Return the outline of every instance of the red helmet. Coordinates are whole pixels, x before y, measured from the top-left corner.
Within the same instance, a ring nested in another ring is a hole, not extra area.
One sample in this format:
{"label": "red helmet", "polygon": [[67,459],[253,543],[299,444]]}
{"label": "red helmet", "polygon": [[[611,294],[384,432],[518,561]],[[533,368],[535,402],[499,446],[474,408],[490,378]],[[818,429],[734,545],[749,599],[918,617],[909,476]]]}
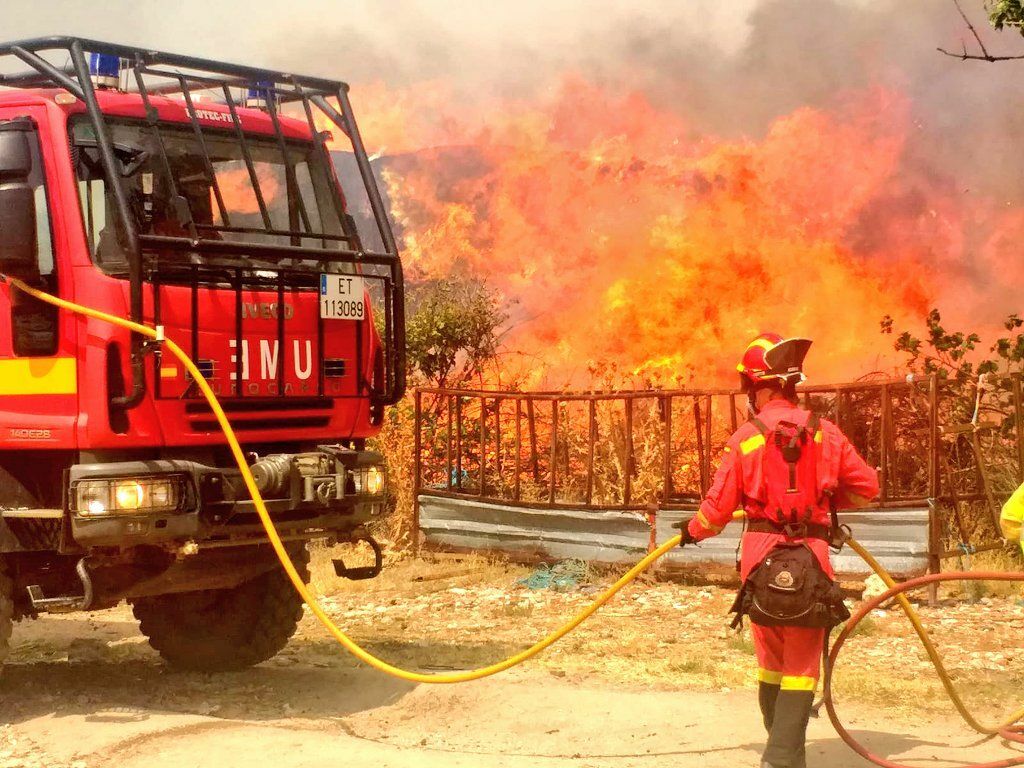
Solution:
{"label": "red helmet", "polygon": [[810,339],[798,338],[784,339],[781,335],[774,333],[762,333],[748,345],[737,368],[740,375],[740,386],[745,391],[750,391],[764,384],[777,382],[783,385],[801,383],[805,378],[802,368],[805,357],[812,343]]}

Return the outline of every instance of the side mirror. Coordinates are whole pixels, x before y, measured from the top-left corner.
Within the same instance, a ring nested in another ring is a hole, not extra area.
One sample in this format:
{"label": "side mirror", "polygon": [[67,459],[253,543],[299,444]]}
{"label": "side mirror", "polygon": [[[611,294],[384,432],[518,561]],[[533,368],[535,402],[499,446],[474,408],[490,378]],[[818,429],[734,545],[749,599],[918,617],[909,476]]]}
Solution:
{"label": "side mirror", "polygon": [[33,190],[27,181],[32,170],[32,155],[30,141],[34,128],[30,121],[18,120],[0,124],[0,272],[35,281],[39,276],[37,253],[37,241],[35,199]]}

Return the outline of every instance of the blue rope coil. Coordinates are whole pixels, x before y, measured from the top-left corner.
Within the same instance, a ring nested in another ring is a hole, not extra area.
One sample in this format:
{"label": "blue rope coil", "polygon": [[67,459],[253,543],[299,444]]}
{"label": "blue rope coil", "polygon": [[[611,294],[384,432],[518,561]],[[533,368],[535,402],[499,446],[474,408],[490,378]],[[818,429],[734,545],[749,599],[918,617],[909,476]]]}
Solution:
{"label": "blue rope coil", "polygon": [[590,571],[588,564],[583,560],[571,559],[556,563],[552,565],[544,564],[539,565],[528,577],[518,580],[517,584],[532,590],[550,589],[562,592],[571,590],[589,581]]}

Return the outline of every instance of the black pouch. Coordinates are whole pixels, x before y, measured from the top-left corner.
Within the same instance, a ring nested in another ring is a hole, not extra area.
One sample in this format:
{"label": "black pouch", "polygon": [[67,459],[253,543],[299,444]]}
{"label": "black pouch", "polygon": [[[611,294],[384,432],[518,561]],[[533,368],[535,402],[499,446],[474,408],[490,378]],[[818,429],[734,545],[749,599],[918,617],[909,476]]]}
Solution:
{"label": "black pouch", "polygon": [[752,623],[764,626],[794,626],[830,628],[850,617],[838,586],[825,574],[812,550],[802,542],[780,544],[751,572],[738,594],[731,611],[737,614],[732,626],[741,625],[743,615],[748,615]]}

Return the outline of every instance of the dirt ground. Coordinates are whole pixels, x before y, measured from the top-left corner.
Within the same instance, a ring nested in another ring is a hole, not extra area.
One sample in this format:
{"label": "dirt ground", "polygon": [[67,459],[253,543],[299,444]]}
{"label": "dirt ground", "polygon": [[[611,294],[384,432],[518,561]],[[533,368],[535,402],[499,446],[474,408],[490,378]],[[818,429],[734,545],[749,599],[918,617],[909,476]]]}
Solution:
{"label": "dirt ground", "polygon": [[[576,634],[524,667],[494,678],[457,686],[413,685],[380,675],[341,653],[308,614],[288,649],[267,663],[242,673],[207,675],[170,672],[140,636],[128,608],[26,622],[15,628],[13,652],[0,682],[0,768],[109,768],[270,765],[291,768],[338,763],[353,766],[495,767],[756,766],[763,738],[753,692],[755,663],[748,638],[725,631],[729,590],[649,582],[630,588]],[[595,576],[570,592],[532,591],[516,584],[529,571],[478,560],[401,561],[375,582],[340,585],[319,572],[314,577],[330,613],[359,641],[390,661],[428,671],[468,668],[504,657],[561,623],[611,577]],[[838,672],[837,697],[847,724],[877,751],[928,765],[1006,756],[998,742],[964,749],[976,739],[944,710],[939,693],[896,612],[881,612],[851,644],[850,655]],[[1016,704],[1022,673],[1015,659],[1024,625],[1024,607],[1014,593],[984,597],[974,605],[956,599],[924,612],[958,682],[991,717]],[[824,716],[810,728],[810,765],[844,768],[866,764],[845,748]]]}

